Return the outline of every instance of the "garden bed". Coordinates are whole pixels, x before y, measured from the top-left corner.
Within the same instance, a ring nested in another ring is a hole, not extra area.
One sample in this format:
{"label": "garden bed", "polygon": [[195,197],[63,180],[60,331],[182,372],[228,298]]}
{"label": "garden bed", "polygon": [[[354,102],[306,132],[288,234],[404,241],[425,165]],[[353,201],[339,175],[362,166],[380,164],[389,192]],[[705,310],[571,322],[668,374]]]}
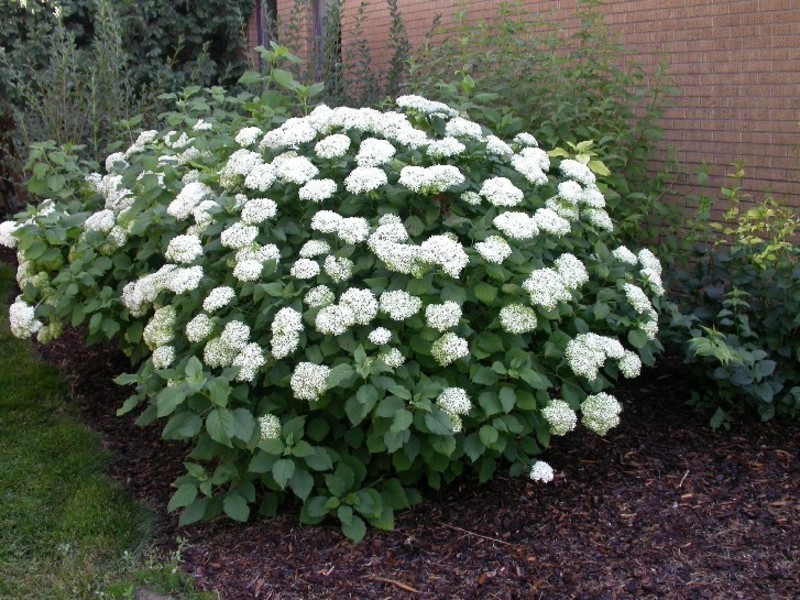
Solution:
{"label": "garden bed", "polygon": [[[165,551],[175,550],[177,537],[184,538],[183,565],[203,589],[216,590],[226,599],[297,598],[662,598],[796,598],[800,556],[800,431],[797,424],[738,422],[728,431],[714,432],[708,426],[708,415],[697,415],[684,406],[691,384],[677,360],[661,359],[660,366],[615,391],[624,406],[621,425],[602,438],[587,432],[556,438],[546,457],[558,475],[548,486],[502,476],[483,486],[467,479],[429,496],[414,509],[398,514],[395,532],[371,530],[358,546],[344,538],[337,526],[298,526],[296,511],[288,509],[276,518],[243,525],[224,520],[177,529],[177,516],[164,517],[159,541]],[[44,357],[61,366],[89,425],[100,432],[107,448],[116,455],[110,475],[163,516],[185,453],[180,444],[161,441],[157,428],[132,428],[131,417],[119,418],[114,415],[127,393],[110,380],[127,367],[126,358],[105,347],[86,348],[72,331],[59,340],[39,349]]]}

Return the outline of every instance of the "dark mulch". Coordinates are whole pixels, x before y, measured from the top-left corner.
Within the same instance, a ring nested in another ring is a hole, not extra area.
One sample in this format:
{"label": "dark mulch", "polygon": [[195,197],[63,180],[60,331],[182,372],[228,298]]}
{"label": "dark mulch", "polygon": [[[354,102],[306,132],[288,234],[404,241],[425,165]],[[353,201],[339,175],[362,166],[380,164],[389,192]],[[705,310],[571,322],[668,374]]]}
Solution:
{"label": "dark mulch", "polygon": [[[748,598],[800,598],[800,428],[793,424],[741,422],[727,432],[711,432],[705,416],[696,415],[684,406],[691,383],[676,361],[669,360],[616,392],[625,407],[622,424],[603,438],[581,431],[557,440],[545,457],[557,471],[556,480],[545,487],[523,479],[498,478],[483,487],[467,481],[430,495],[422,504],[398,516],[395,532],[370,531],[360,545],[350,544],[334,526],[299,527],[295,511],[244,526],[222,520],[177,530],[174,518],[164,516],[159,538],[165,551],[174,547],[177,535],[187,539],[182,562],[203,589],[218,590],[225,599],[348,598]],[[73,332],[40,350],[44,357],[62,366],[85,418],[114,456],[110,475],[162,515],[172,491],[171,482],[182,471],[183,447],[161,441],[155,428],[141,429],[113,415],[126,393],[109,381],[128,366],[124,357],[106,348],[85,348]]]}

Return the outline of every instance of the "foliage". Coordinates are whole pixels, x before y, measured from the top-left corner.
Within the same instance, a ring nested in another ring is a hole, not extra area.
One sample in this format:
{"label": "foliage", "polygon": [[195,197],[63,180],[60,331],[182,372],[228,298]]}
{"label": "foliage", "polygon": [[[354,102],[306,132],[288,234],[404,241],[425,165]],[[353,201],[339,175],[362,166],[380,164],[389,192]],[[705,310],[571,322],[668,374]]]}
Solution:
{"label": "foliage", "polygon": [[674,341],[682,345],[699,385],[693,395],[693,402],[697,407],[715,409],[712,426],[726,425],[732,414],[754,411],[765,421],[775,417],[799,418],[800,411],[800,274],[799,219],[791,208],[770,197],[747,207],[742,206],[741,182],[745,172],[741,164],[736,164],[731,175],[734,184],[721,190],[726,209],[721,222],[709,222],[709,215],[713,214],[713,202],[706,200],[693,229],[715,232],[696,246],[693,264],[690,269],[677,271],[673,286],[682,316],[673,309]]}
{"label": "foliage", "polygon": [[[605,20],[598,1],[582,0],[577,8],[578,27],[571,32],[547,14],[534,17],[524,2],[503,2],[490,19],[477,19],[466,8],[457,13],[453,22],[438,21],[428,35],[426,44],[413,58],[408,79],[411,91],[457,105],[467,92],[471,101],[486,106],[485,115],[496,120],[505,111],[523,120],[523,126],[550,148],[592,140],[595,154],[611,171],[600,179],[608,184],[607,201],[617,220],[616,234],[627,243],[658,242],[663,221],[675,219],[675,208],[667,205],[663,198],[670,172],[648,173],[648,160],[662,132],[659,122],[670,95],[676,93],[662,65],[650,72],[617,41]],[[474,82],[467,89],[459,83],[465,79]]]}
{"label": "foliage", "polygon": [[30,146],[35,142],[53,140],[59,145],[73,143],[84,157],[97,160],[107,150],[107,144],[121,135],[116,124],[132,118],[151,126],[163,107],[156,97],[163,89],[174,89],[193,83],[234,83],[244,70],[249,59],[242,38],[242,27],[251,9],[252,0],[168,3],[152,1],[69,0],[56,3],[49,0],[32,0],[26,3],[8,2],[0,4],[0,116],[4,131],[0,140],[0,157],[7,208],[14,209],[25,200],[18,192],[22,181],[29,175],[24,168]]}
{"label": "foliage", "polygon": [[651,252],[612,246],[612,223],[591,169],[573,159],[550,159],[524,131],[508,144],[445,105],[414,96],[398,98],[395,112],[319,106],[297,119],[322,87],[300,85],[277,63],[288,51],[276,46],[261,53],[270,67],[265,82],[252,72],[242,79],[255,90],[232,98],[219,88],[186,90],[176,97],[181,110],[167,116],[167,131],[144,132],[130,148],[106,159],[107,174],[80,179],[67,171],[62,202],[31,208],[0,226],[0,240],[19,249],[21,293],[10,320],[16,333],[49,339],[65,325],[85,325],[90,339],[117,338],[139,367],[117,381],[137,388],[119,412],[139,411],[139,424],[164,420],[164,438],[190,441],[194,445],[170,506],[184,524],[223,513],[238,521],[273,513],[292,496],[302,502],[301,520],[307,524],[338,517],[347,536],[360,540],[367,524],[392,528],[394,511],[417,502],[421,484],[436,488],[470,470],[487,481],[501,462],[540,481],[553,478],[548,464],[534,459],[548,445],[551,434],[564,435],[575,427],[581,411],[583,426],[601,435],[618,423],[619,403],[605,391],[620,374],[634,378],[659,348],[656,310],[661,303],[660,264]]}
{"label": "foliage", "polygon": [[[105,591],[111,588],[120,589],[147,582],[150,588],[165,592],[192,591],[187,576],[176,569],[177,563],[160,561],[150,553],[145,561],[139,550],[153,529],[154,516],[121,492],[104,474],[109,458],[100,448],[99,440],[81,424],[73,403],[67,402],[65,386],[55,367],[41,363],[28,343],[13,338],[6,324],[8,300],[14,285],[13,267],[0,264],[0,297],[3,320],[0,330],[0,457],[3,467],[0,471],[0,597],[51,600],[74,598],[120,597]],[[164,572],[168,568],[172,573],[168,578]],[[195,591],[190,598],[201,598]]]}
{"label": "foliage", "polygon": [[[399,94],[406,77],[410,46],[404,21],[397,0],[385,0],[390,21],[385,53],[387,64],[384,70],[377,67],[371,44],[366,38],[366,31],[369,26],[367,10],[370,4],[369,0],[360,1],[350,23],[343,18],[344,0],[335,0],[326,3],[326,11],[319,34],[307,52],[301,52],[305,59],[303,66],[293,69],[293,73],[301,80],[307,83],[318,81],[324,83],[323,101],[330,106],[374,106],[388,98],[394,98]],[[291,49],[297,54],[306,41],[302,33],[307,30],[306,19],[312,19],[308,0],[294,0],[287,21],[278,27],[282,45]],[[348,31],[348,43],[343,44],[342,31]]]}

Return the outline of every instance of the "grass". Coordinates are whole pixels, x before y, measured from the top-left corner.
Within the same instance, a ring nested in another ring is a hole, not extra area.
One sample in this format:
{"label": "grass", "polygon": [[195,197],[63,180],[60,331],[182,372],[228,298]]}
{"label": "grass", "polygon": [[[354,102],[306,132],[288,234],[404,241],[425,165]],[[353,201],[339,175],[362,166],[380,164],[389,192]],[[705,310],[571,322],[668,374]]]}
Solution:
{"label": "grass", "polygon": [[12,292],[14,272],[10,266],[0,264],[0,599],[131,598],[139,585],[161,593],[180,593],[182,598],[199,599],[213,597],[198,592],[188,577],[178,570],[178,555],[159,560],[148,550],[147,543],[153,532],[154,517],[105,476],[104,468],[110,458],[101,451],[98,438],[81,423],[77,411],[67,400],[65,387],[56,368],[37,360],[29,343],[12,337],[7,324],[8,300]]}

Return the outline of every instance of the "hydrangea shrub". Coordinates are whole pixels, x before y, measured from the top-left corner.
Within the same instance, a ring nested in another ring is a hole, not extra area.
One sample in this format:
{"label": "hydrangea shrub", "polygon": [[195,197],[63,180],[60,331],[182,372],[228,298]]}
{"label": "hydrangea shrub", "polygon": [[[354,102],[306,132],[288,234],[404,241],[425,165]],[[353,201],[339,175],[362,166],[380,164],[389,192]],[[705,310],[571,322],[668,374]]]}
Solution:
{"label": "hydrangea shrub", "polygon": [[553,478],[553,469],[537,458],[553,435],[565,435],[579,425],[602,436],[619,422],[620,403],[606,391],[618,377],[635,378],[660,347],[656,337],[662,266],[652,253],[615,246],[601,186],[586,165],[570,159],[552,160],[527,132],[505,141],[446,105],[406,95],[389,111],[318,106],[302,117],[286,117],[280,110],[212,111],[204,101],[172,120],[169,132],[146,131],[125,151],[108,156],[105,175],[93,174],[75,188],[72,201],[44,202],[0,226],[0,243],[18,248],[21,294],[9,313],[15,334],[49,340],[68,325],[85,323],[91,338],[118,337],[139,368],[117,380],[137,388],[119,412],[139,411],[140,425],[162,420],[164,438],[190,442],[191,450],[170,506],[185,524],[222,513],[246,521],[254,510],[269,516],[292,495],[302,503],[301,521],[312,524],[336,516],[349,537],[360,540],[366,524],[391,528],[394,511],[418,502],[420,485],[436,488],[470,470],[483,482],[491,478],[500,462],[543,483]]}

